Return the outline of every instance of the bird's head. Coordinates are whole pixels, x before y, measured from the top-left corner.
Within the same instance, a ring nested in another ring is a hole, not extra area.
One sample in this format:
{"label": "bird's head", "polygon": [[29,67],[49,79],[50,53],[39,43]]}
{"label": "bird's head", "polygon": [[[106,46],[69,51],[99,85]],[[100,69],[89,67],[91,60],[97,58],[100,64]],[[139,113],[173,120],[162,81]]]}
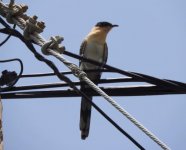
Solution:
{"label": "bird's head", "polygon": [[92,28],[91,32],[87,35],[86,39],[89,40],[95,41],[101,43],[105,43],[107,35],[112,28],[117,27],[119,26],[117,25],[115,25],[108,22],[99,22]]}
{"label": "bird's head", "polygon": [[100,30],[105,31],[107,34],[112,28],[117,27],[118,27],[118,25],[112,24],[108,22],[104,22],[106,21],[102,22],[98,22],[95,26],[95,28],[96,28]]}

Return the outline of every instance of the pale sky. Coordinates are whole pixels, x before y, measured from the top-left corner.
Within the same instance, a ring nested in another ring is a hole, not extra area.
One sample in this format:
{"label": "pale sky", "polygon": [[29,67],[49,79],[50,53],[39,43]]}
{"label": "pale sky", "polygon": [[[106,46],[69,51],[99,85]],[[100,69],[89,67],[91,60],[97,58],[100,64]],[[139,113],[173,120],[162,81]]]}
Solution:
{"label": "pale sky", "polygon": [[[182,0],[129,0],[109,0],[96,0],[92,1],[80,0],[76,1],[70,0],[66,1],[56,0],[51,1],[23,0],[16,0],[17,3],[23,3],[29,5],[28,15],[37,15],[39,20],[45,21],[46,28],[42,35],[47,39],[55,35],[60,35],[64,37],[64,44],[67,50],[72,52],[78,54],[80,45],[83,39],[93,26],[100,21],[107,21],[120,26],[109,33],[107,40],[109,51],[108,64],[125,70],[137,72],[164,79],[176,80],[182,82],[186,82],[185,60],[186,52],[186,1]],[[70,150],[78,149],[85,150],[106,149],[111,150],[115,149],[136,150],[139,149],[119,132],[94,109],[92,111],[91,127],[89,137],[83,142],[80,137],[79,124],[80,98],[48,98],[46,99],[39,99],[3,100],[3,114],[4,144],[5,150],[57,150],[61,149]],[[113,97],[118,103],[173,150],[185,150],[186,144],[186,121],[185,117],[186,95],[168,95],[164,96],[117,97]],[[52,70],[45,64],[38,61],[22,42],[15,38],[11,38],[4,46],[0,48],[1,52],[0,59],[21,58],[24,64],[24,74],[51,72]],[[142,146],[148,150],[159,150],[161,148],[109,104],[102,97],[95,97],[94,102],[100,107],[125,130],[137,140]],[[54,77],[42,78],[23,79],[18,82],[16,86],[45,83],[61,82],[58,78]],[[5,69],[19,71],[19,64],[10,63],[8,64],[1,64],[0,72]],[[51,56],[45,56],[56,63],[61,72],[69,70],[60,62]],[[121,77],[116,74],[103,74],[103,78],[113,77]],[[74,63],[78,64],[78,60],[63,56]],[[1,34],[0,42],[6,37]],[[35,48],[40,52],[40,47]]]}

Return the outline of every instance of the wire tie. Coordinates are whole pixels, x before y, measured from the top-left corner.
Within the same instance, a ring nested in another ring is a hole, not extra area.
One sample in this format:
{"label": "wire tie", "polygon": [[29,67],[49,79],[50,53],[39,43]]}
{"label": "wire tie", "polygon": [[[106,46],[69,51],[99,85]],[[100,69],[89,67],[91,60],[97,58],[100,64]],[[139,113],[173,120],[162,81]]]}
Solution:
{"label": "wire tie", "polygon": [[38,17],[36,16],[32,16],[34,17],[29,17],[26,21],[26,23],[23,33],[24,38],[28,40],[32,39],[30,37],[31,34],[38,33],[38,34],[42,32],[43,32],[43,31],[45,27],[45,23],[43,22],[38,22],[37,19]]}
{"label": "wire tie", "polygon": [[53,36],[55,37],[51,37],[49,41],[44,44],[43,45],[41,49],[42,53],[46,55],[50,55],[49,50],[50,49],[51,49],[61,54],[64,52],[65,48],[64,46],[60,45],[60,43],[65,39],[63,37],[59,36]]}
{"label": "wire tie", "polygon": [[6,17],[7,22],[12,23],[10,24],[14,24],[14,19],[20,16],[21,16],[27,11],[28,7],[28,6],[24,4],[19,4],[21,5],[14,4],[14,1],[10,1],[10,2],[6,8],[7,14],[5,17]]}
{"label": "wire tie", "polygon": [[72,73],[76,76],[81,80],[83,80],[84,77],[87,77],[87,74],[79,68],[78,69],[77,65],[71,63],[69,66],[71,69]]}

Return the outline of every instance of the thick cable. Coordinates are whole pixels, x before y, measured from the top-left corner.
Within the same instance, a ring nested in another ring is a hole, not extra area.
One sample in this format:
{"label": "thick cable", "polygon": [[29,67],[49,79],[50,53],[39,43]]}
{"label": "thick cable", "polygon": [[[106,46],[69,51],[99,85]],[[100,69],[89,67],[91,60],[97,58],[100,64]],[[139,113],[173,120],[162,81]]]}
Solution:
{"label": "thick cable", "polygon": [[[11,35],[10,33],[5,39],[6,40],[4,40],[0,43],[0,47],[4,45],[4,44],[10,39]],[[16,27],[16,25],[14,23],[13,29],[17,28]]]}

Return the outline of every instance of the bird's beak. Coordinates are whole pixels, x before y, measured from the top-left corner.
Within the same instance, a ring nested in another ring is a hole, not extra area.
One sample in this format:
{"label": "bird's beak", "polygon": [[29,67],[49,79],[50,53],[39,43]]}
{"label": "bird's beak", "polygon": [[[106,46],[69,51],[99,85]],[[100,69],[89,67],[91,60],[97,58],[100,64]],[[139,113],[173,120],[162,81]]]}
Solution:
{"label": "bird's beak", "polygon": [[120,25],[112,25],[112,27],[118,27]]}

